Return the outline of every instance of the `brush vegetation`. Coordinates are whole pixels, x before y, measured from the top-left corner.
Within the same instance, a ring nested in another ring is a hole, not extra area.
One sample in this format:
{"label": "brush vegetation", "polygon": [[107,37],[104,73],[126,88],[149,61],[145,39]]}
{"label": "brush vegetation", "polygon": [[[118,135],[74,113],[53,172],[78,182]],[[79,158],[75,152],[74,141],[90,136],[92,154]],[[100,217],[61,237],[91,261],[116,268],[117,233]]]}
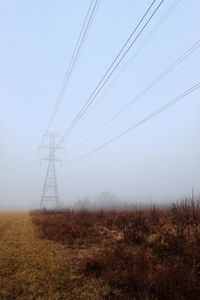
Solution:
{"label": "brush vegetation", "polygon": [[40,211],[34,211],[30,213],[32,221],[39,233],[41,239],[51,240],[64,245],[68,252],[66,262],[73,278],[71,282],[71,291],[75,299],[130,299],[147,300],[151,299],[158,300],[168,299],[179,300],[184,299],[199,300],[200,290],[200,200],[188,197],[174,204],[169,208],[156,208],[153,204],[151,208],[128,210],[105,210],[91,211],[83,209],[75,211],[71,210],[50,211],[46,210]]}

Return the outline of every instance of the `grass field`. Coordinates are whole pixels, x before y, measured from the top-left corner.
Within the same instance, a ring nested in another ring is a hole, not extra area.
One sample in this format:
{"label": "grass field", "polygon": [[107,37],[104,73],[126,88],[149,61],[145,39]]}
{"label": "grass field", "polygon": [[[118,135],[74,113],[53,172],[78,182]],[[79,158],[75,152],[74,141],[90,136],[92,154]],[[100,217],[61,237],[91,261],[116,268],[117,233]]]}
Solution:
{"label": "grass field", "polygon": [[149,209],[137,209],[130,211],[89,211],[85,210],[75,211],[66,210],[58,211],[34,211],[29,214],[25,212],[15,213],[0,213],[0,299],[116,299],[120,300],[125,299],[152,300],[175,299],[199,300],[200,286],[200,201],[187,198],[170,208],[162,209],[157,209],[153,207]]}
{"label": "grass field", "polygon": [[[161,209],[152,208],[146,209],[137,209],[130,211],[89,211],[85,210],[75,211],[38,211],[31,214],[33,223],[37,226],[41,238],[55,241],[63,245],[71,251],[71,258],[68,263],[77,276],[77,285],[87,288],[93,283],[93,293],[85,299],[156,299],[160,300],[167,299],[196,299],[200,300],[200,203],[198,199],[187,198],[169,208]],[[85,298],[80,294],[80,300]]]}
{"label": "grass field", "polygon": [[64,257],[67,257],[67,252],[63,246],[52,241],[42,240],[38,237],[34,226],[31,221],[28,213],[24,212],[18,213],[1,213],[0,216],[0,299],[77,299],[71,293],[71,282],[73,279],[72,273],[69,269]]}

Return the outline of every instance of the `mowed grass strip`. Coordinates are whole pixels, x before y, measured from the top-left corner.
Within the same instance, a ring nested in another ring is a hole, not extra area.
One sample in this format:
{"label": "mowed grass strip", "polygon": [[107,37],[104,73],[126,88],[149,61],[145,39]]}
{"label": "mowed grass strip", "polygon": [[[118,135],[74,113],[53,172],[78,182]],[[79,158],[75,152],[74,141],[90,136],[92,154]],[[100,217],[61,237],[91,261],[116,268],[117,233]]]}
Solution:
{"label": "mowed grass strip", "polygon": [[62,245],[55,244],[54,242],[42,240],[38,238],[34,227],[30,220],[28,213],[1,213],[0,216],[0,299],[71,299],[69,285],[70,279],[69,272],[64,260],[66,253]]}

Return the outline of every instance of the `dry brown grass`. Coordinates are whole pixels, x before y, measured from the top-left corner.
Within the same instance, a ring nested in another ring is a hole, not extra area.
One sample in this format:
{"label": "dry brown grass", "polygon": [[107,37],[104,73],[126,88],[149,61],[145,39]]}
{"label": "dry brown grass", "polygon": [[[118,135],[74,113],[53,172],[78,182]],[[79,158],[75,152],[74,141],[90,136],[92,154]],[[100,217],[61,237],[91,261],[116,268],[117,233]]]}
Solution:
{"label": "dry brown grass", "polygon": [[[78,211],[40,211],[31,213],[33,223],[38,227],[41,237],[63,243],[68,249],[69,256],[68,265],[75,274],[76,284],[88,288],[92,286],[88,283],[92,283],[95,297],[86,299],[155,299],[159,300],[168,299],[184,299],[199,300],[200,290],[200,204],[198,199],[187,198],[168,209],[158,209],[154,208],[130,211],[88,211],[84,210]],[[83,299],[80,292],[76,299]]]}
{"label": "dry brown grass", "polygon": [[87,287],[80,287],[80,278],[76,275],[68,262],[71,253],[62,245],[51,241],[40,239],[29,217],[28,213],[12,213],[0,213],[0,299],[11,300],[36,300],[81,299],[98,299],[98,296],[92,286],[92,282],[88,282]]}

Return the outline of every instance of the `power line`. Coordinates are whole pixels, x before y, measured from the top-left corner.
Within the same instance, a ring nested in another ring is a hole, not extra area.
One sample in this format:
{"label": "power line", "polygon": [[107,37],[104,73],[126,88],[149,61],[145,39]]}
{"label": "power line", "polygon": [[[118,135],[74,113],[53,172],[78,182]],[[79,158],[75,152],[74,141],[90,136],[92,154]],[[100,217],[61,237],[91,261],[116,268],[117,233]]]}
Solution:
{"label": "power line", "polygon": [[169,102],[163,106],[156,110],[152,113],[146,116],[145,118],[134,124],[130,127],[106,142],[90,151],[87,153],[79,157],[78,159],[74,160],[70,163],[68,164],[73,164],[95,153],[108,145],[112,143],[116,140],[120,138],[143,124],[159,114],[165,110],[178,102],[191,93],[200,88],[200,83],[198,83],[180,95],[173,99]]}
{"label": "power line", "polygon": [[[162,16],[147,36],[142,43],[130,58],[119,73],[116,76],[112,81],[107,88],[102,94],[99,99],[102,99],[110,89],[113,85],[121,76],[124,73],[128,66],[130,66],[135,58],[137,57],[146,45],[151,39],[161,26],[166,20],[171,13],[176,7],[180,1],[181,0],[174,0],[174,1]],[[95,104],[92,106],[95,107]],[[98,104],[98,102],[95,103]]]}
{"label": "power line", "polygon": [[59,107],[62,101],[65,90],[68,84],[74,68],[76,64],[83,46],[88,33],[94,18],[100,0],[92,0],[87,11],[85,19],[80,32],[74,49],[67,70],[57,98],[57,100],[50,118],[48,124],[47,128],[45,132],[47,134],[55,117]]}
{"label": "power line", "polygon": [[[143,21],[155,2],[157,0],[154,0],[151,4],[134,30],[131,34],[126,42],[106,72],[103,76],[98,84],[94,90],[81,109],[64,134],[63,137],[59,143],[59,145],[63,143],[65,139],[80,120],[82,117],[94,100],[98,95],[107,82],[119,65],[130,50],[138,38],[144,30],[151,20],[160,7],[164,1],[165,0],[162,0],[156,8],[143,26],[142,28],[131,43],[125,52],[119,60],[109,75],[108,74],[123,51],[128,44],[134,34]],[[108,76],[106,79],[107,74]]]}
{"label": "power line", "polygon": [[108,120],[101,126],[98,128],[75,147],[72,151],[77,149],[84,144],[91,138],[105,128],[127,110],[129,107],[143,96],[156,85],[164,78],[175,68],[197,49],[199,48],[200,44],[200,40],[199,40],[194,44],[186,51],[176,60],[166,69],[157,77],[153,80],[139,93],[130,101],[124,106]]}
{"label": "power line", "polygon": [[109,72],[123,51],[127,45],[131,38],[138,28],[152,7],[155,1],[156,0],[154,0],[134,30],[114,60],[96,87],[91,95],[85,103],[74,120],[69,127],[63,136],[60,143],[61,144],[80,120],[91,104],[98,95],[101,90],[114,72],[131,48],[152,18],[164,0],[162,0],[158,6],[145,24],[139,33],[125,52],[107,78],[105,79],[106,76]]}

